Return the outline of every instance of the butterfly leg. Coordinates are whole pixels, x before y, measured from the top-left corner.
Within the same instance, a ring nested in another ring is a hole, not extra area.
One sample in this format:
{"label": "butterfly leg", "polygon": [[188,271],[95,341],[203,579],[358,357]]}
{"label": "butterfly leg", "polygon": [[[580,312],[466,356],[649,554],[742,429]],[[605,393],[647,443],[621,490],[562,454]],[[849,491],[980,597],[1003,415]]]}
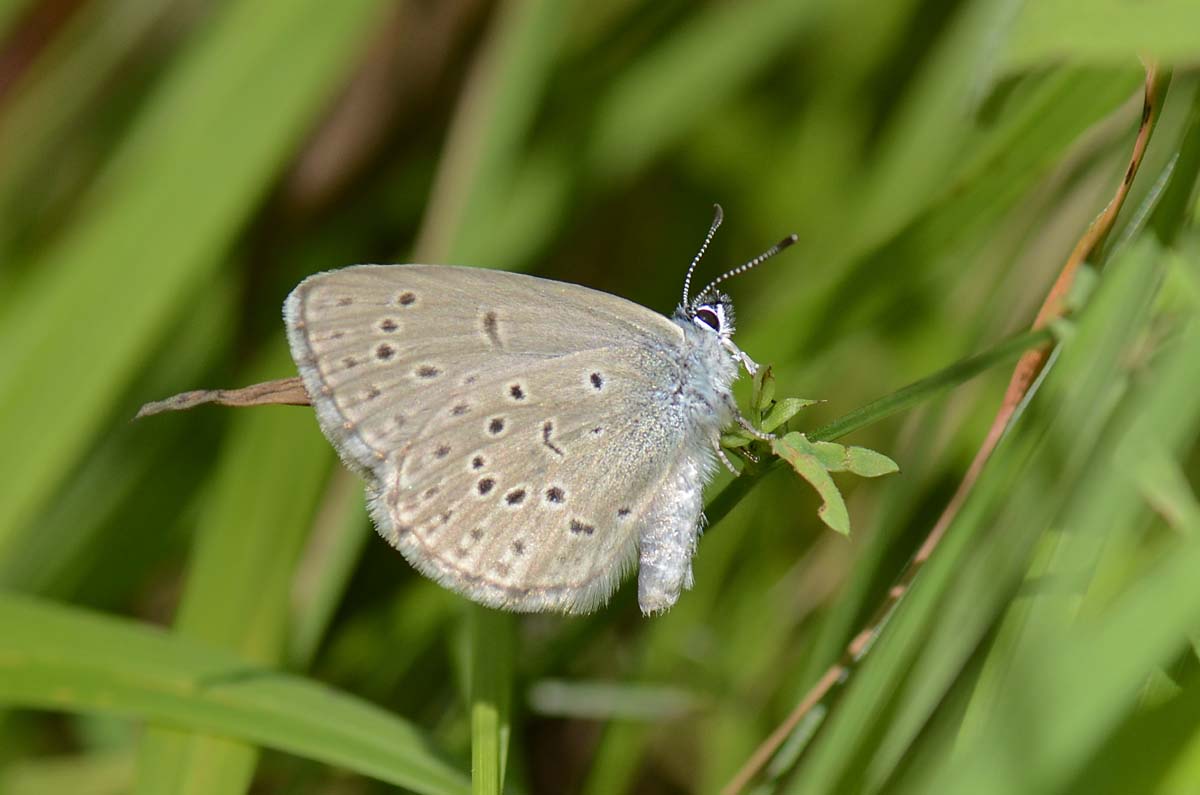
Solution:
{"label": "butterfly leg", "polygon": [[639,606],[644,614],[660,613],[668,609],[676,602],[681,591],[692,586],[691,560],[696,548],[702,509],[702,487],[703,483],[702,460],[697,456],[687,456],[668,477],[651,504],[639,532],[639,561],[638,590]]}
{"label": "butterfly leg", "polygon": [[724,393],[723,398],[726,406],[740,426],[753,436],[758,439],[765,441],[769,441],[776,438],[775,434],[764,432],[755,427],[741,412],[731,393]]}
{"label": "butterfly leg", "polygon": [[743,351],[729,338],[726,337],[721,340],[723,346],[737,361],[741,363],[751,377],[757,373],[758,365],[750,356]]}
{"label": "butterfly leg", "polygon": [[734,474],[735,476],[741,474],[734,466],[721,446],[719,437],[713,440],[713,446],[718,458],[730,472]]}

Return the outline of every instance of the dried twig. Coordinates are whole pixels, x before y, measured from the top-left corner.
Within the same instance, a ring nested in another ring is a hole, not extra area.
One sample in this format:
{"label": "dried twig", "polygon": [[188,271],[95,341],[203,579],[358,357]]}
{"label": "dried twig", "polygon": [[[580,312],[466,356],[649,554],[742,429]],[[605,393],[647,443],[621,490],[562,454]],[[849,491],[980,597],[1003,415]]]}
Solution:
{"label": "dried twig", "polygon": [[300,377],[290,377],[256,384],[239,389],[198,390],[181,393],[165,399],[147,403],[141,407],[135,416],[136,419],[168,411],[186,410],[202,404],[214,403],[222,405],[239,407],[276,404],[291,405],[311,405],[310,400]]}

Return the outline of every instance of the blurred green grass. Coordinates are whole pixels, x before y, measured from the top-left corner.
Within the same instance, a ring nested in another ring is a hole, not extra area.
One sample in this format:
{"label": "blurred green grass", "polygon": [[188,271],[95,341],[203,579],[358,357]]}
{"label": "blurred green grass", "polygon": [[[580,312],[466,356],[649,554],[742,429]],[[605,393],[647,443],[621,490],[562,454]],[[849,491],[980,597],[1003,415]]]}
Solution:
{"label": "blurred green grass", "polygon": [[[1100,283],[938,554],[813,735],[794,737],[756,792],[1180,792],[1200,789],[1195,710],[1200,581],[1195,578],[1200,244],[1197,234],[1199,6],[1185,2],[782,2],[370,2],[28,0],[0,3],[0,689],[0,791],[22,793],[301,792],[464,791],[474,764],[476,792],[717,792],[859,628],[931,526],[982,439],[1008,375],[1005,366],[852,433],[847,441],[885,451],[903,471],[880,481],[842,480],[854,531],[848,541],[822,529],[810,490],[786,473],[766,476],[701,541],[694,589],[666,617],[642,619],[626,587],[606,609],[585,618],[491,616],[426,583],[367,529],[354,478],[339,470],[306,409],[203,410],[129,424],[138,404],[178,391],[291,375],[279,329],[281,297],[305,274],[362,261],[438,261],[517,269],[603,288],[668,313],[716,200],[727,215],[705,267],[739,263],[791,230],[802,239],[788,254],[733,284],[741,347],[776,369],[780,395],[822,399],[799,416],[810,430],[1025,330],[1062,261],[1124,172],[1140,109],[1141,55],[1175,67],[1145,165],[1098,266]],[[611,689],[612,716],[596,713],[597,682]],[[677,695],[655,720],[655,694]]]}

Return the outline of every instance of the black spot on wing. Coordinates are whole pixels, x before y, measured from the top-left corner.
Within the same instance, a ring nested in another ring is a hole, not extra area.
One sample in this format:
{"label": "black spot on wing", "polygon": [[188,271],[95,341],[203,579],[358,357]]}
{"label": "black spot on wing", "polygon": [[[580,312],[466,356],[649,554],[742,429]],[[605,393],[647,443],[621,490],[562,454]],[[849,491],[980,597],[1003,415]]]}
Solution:
{"label": "black spot on wing", "polygon": [[543,423],[542,434],[543,444],[560,457],[564,455],[563,451],[550,440],[553,433],[554,427],[552,420],[547,420]]}
{"label": "black spot on wing", "polygon": [[481,327],[484,334],[492,346],[498,348],[502,347],[502,340],[500,339],[497,315],[494,311],[486,311],[481,319]]}
{"label": "black spot on wing", "polygon": [[577,519],[571,519],[569,526],[570,532],[574,534],[591,535],[594,533],[595,528],[591,525],[582,522]]}

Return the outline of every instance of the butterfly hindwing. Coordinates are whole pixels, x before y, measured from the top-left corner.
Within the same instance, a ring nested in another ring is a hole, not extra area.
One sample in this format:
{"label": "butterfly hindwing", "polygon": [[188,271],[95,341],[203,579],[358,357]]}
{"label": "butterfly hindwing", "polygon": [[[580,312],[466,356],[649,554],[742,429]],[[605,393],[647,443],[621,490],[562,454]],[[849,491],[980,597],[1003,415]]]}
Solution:
{"label": "butterfly hindwing", "polygon": [[[659,486],[675,441],[668,437],[654,441],[642,428],[654,415],[613,409],[630,405],[618,394],[598,395],[587,376],[603,370],[607,389],[620,390],[622,383],[643,387],[643,377],[605,352],[590,352],[519,371],[511,370],[492,380],[473,384],[473,391],[453,398],[467,402],[470,395],[481,396],[466,414],[439,416],[424,427],[385,482],[374,513],[409,559],[439,580],[494,605],[518,609],[588,610],[604,599],[631,564],[644,505]],[[511,387],[519,385],[525,398],[512,400]]]}

